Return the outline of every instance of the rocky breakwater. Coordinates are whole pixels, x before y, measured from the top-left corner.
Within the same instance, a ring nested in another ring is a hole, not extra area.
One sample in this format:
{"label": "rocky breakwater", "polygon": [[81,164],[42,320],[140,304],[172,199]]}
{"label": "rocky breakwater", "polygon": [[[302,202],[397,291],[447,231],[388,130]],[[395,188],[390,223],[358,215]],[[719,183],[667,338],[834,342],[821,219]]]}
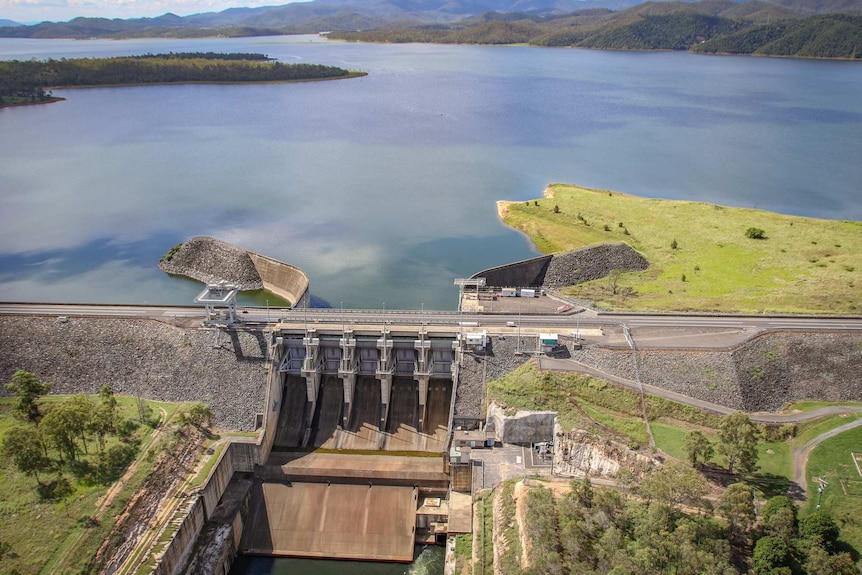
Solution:
{"label": "rocky breakwater", "polygon": [[158,267],[169,274],[182,275],[209,284],[224,282],[235,285],[242,291],[263,290],[264,284],[248,252],[243,249],[210,237],[200,236],[191,239],[170,251],[158,262]]}
{"label": "rocky breakwater", "polygon": [[624,243],[602,244],[558,254],[554,254],[545,273],[542,286],[553,289],[573,285],[606,277],[614,270],[646,270],[650,263],[640,254],[628,245]]}
{"label": "rocky breakwater", "polygon": [[[53,318],[0,316],[0,381],[9,381],[18,369],[35,373],[41,381],[55,382],[51,394],[98,393],[102,386],[108,385],[118,394],[165,401],[196,401],[206,403],[215,414],[217,427],[238,430],[253,430],[256,414],[263,411],[265,398],[267,343],[262,332],[226,331],[180,328],[153,320],[71,317],[64,321]],[[0,395],[10,395],[1,386]]]}

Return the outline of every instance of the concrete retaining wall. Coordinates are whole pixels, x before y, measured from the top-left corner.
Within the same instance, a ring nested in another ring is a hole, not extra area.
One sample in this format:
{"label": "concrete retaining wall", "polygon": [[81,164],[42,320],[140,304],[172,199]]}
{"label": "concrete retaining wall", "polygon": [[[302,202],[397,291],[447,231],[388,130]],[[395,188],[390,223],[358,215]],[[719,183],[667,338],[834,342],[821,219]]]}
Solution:
{"label": "concrete retaining wall", "polygon": [[154,575],[173,575],[179,572],[185,563],[202,527],[206,520],[202,498],[198,497],[193,502],[179,528],[165,549],[153,572]]}
{"label": "concrete retaining wall", "polygon": [[545,255],[488,269],[473,275],[472,278],[481,277],[486,277],[486,285],[497,287],[517,287],[540,286],[544,283],[545,274],[553,256]]}
{"label": "concrete retaining wall", "polygon": [[506,443],[528,444],[540,442],[553,441],[556,412],[546,411],[520,411],[508,417],[503,410],[495,404],[491,404],[488,409],[488,421],[492,423],[495,431],[497,440]]}
{"label": "concrete retaining wall", "polygon": [[309,281],[305,273],[299,268],[263,255],[250,251],[247,252],[263,282],[264,289],[288,300],[295,307],[308,307],[309,297],[308,291]]}
{"label": "concrete retaining wall", "polygon": [[257,463],[262,464],[269,458],[277,431],[277,427],[283,396],[282,377],[277,367],[281,362],[283,351],[281,346],[269,345],[270,357],[263,417],[263,431],[262,438],[259,448]]}

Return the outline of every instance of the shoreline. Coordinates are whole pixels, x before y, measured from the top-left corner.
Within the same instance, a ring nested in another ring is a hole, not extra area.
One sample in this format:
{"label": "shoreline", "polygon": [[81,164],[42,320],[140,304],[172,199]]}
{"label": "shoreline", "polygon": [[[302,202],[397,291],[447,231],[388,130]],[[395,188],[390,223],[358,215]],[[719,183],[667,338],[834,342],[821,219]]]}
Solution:
{"label": "shoreline", "polygon": [[[647,271],[623,273],[612,283],[593,281],[562,288],[565,295],[589,302],[601,309],[648,312],[782,313],[798,314],[859,315],[862,311],[856,292],[862,268],[862,222],[795,216],[753,208],[731,207],[697,201],[650,198],[568,184],[552,183],[543,190],[542,198],[518,202],[498,200],[497,213],[504,225],[525,235],[539,253],[557,254],[610,242],[623,242],[642,255],[651,263]],[[764,240],[746,237],[746,228],[766,230]]]}

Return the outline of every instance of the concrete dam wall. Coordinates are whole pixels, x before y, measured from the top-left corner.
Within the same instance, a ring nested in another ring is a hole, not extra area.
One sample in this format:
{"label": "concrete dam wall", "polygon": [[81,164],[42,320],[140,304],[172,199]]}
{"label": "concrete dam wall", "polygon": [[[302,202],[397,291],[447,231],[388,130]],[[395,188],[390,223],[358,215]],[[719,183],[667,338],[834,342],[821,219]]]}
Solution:
{"label": "concrete dam wall", "polygon": [[309,280],[304,271],[297,267],[251,251],[247,253],[262,281],[263,288],[291,302],[294,307],[308,307],[309,299]]}

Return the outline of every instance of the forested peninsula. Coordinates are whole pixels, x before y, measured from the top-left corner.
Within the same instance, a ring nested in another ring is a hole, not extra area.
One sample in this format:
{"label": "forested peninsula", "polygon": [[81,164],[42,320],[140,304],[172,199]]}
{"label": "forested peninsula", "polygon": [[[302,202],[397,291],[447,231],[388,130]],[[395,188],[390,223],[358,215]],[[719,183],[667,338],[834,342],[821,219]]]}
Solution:
{"label": "forested peninsula", "polygon": [[150,54],[128,57],[0,61],[0,107],[57,101],[49,88],[67,87],[119,86],[178,83],[243,83],[305,81],[357,77],[366,73],[346,70],[336,67],[313,64],[285,64],[274,61],[263,54],[243,53],[171,53],[158,55]]}
{"label": "forested peninsula", "polygon": [[737,3],[730,0],[702,0],[694,3],[668,2],[649,2],[624,10],[588,9],[553,17],[539,17],[521,13],[505,14],[491,13],[450,25],[390,27],[352,32],[333,32],[328,37],[347,41],[481,44],[521,44],[615,50],[686,50],[696,53],[758,55],[859,60],[862,56],[862,14],[821,14],[801,17],[777,6],[759,2]]}

